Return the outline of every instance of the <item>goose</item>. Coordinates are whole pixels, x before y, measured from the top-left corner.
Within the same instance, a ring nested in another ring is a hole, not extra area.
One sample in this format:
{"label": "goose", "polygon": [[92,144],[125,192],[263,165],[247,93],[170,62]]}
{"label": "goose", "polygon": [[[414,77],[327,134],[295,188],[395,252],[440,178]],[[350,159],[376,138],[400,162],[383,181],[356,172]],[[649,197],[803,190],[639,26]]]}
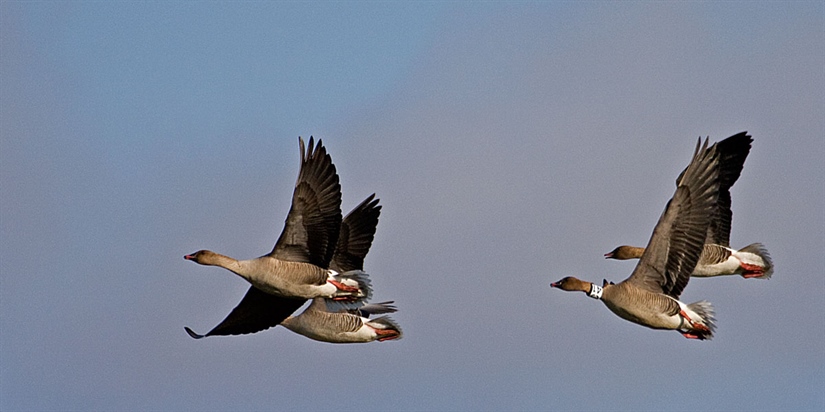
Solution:
{"label": "goose", "polygon": [[204,249],[183,257],[201,265],[222,267],[247,280],[251,285],[241,302],[220,324],[203,336],[185,327],[187,334],[197,339],[207,336],[253,333],[276,325],[303,305],[307,299],[323,297],[354,308],[371,298],[371,288],[368,275],[360,270],[341,273],[329,268],[341,226],[341,195],[339,179],[331,159],[321,141],[315,147],[313,136],[309,140],[309,145],[305,146],[303,139],[299,137],[301,164],[293,195],[291,207],[286,219],[284,228],[272,251],[266,255],[251,260],[239,260]]}
{"label": "goose", "polygon": [[394,320],[387,316],[370,319],[370,315],[395,312],[396,308],[391,305],[393,301],[384,302],[366,305],[357,309],[333,311],[329,308],[325,299],[315,298],[307,309],[298,316],[289,316],[280,324],[290,330],[314,340],[332,343],[363,343],[375,341],[383,342],[383,341],[400,339],[402,335],[401,328]]}
{"label": "goose", "polygon": [[654,229],[646,249],[630,277],[616,285],[603,280],[603,286],[568,276],[550,285],[565,291],[581,291],[593,298],[601,300],[612,312],[624,319],[653,329],[676,330],[686,338],[703,340],[712,338],[715,327],[713,306],[705,300],[686,305],[678,299],[688,281],[701,252],[719,193],[719,158],[715,144],[709,148],[707,138],[702,146],[700,138],[690,163],[677,182],[677,188]]}
{"label": "goose", "polygon": [[[732,217],[730,189],[740,176],[745,160],[749,153],[753,139],[745,132],[741,132],[716,143],[720,158],[720,185],[716,211],[709,227],[706,241],[698,262],[691,277],[709,277],[729,275],[740,275],[744,278],[769,279],[773,273],[774,266],[766,247],[760,243],[754,243],[738,250],[730,248],[730,234]],[[623,245],[604,255],[607,258],[621,260],[641,258],[645,248]]]}
{"label": "goose", "polygon": [[[316,297],[309,306],[299,316],[290,316],[282,321],[281,325],[294,332],[314,340],[332,343],[359,343],[400,339],[402,335],[401,329],[395,321],[386,315],[375,319],[368,319],[371,314],[392,313],[396,311],[392,301],[366,305],[355,309],[330,308],[325,299]],[[341,231],[330,266],[334,271],[345,272],[363,269],[363,262],[374,238],[381,207],[373,194],[360,204],[343,219]]]}

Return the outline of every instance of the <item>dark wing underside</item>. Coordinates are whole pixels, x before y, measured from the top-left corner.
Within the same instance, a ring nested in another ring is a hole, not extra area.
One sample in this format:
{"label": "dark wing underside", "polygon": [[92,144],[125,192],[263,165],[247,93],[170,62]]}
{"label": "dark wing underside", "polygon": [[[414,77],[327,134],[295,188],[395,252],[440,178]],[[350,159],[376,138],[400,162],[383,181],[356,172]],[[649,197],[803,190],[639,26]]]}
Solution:
{"label": "dark wing underside", "polygon": [[[753,139],[744,131],[724,139],[716,144],[720,167],[719,176],[720,185],[716,208],[708,228],[706,243],[730,246],[729,242],[732,219],[731,200],[730,189],[738,179],[743,169],[744,163],[749,153]],[[686,168],[677,180],[677,187],[684,175]]]}
{"label": "dark wing underside", "polygon": [[702,147],[698,144],[692,160],[688,167],[679,178],[676,192],[667,205],[655,228],[645,251],[635,269],[627,281],[654,293],[664,293],[677,299],[688,281],[704,245],[708,227],[716,205],[719,189],[719,174],[718,157],[714,146],[707,148],[707,139]]}
{"label": "dark wing underside", "polygon": [[730,233],[732,221],[731,197],[730,190],[739,177],[751,148],[752,138],[746,132],[742,132],[717,143],[717,150],[719,154],[720,170],[720,181],[719,196],[717,203],[716,213],[709,226],[706,242],[730,247]]}
{"label": "dark wing underside", "polygon": [[305,152],[303,139],[299,139],[301,154],[301,167],[294,191],[290,210],[286,219],[284,229],[269,256],[282,260],[309,263],[324,268],[328,267],[333,254],[342,221],[341,206],[341,193],[338,174],[330,158],[320,140],[317,146],[313,148],[314,141],[311,136],[308,148]]}
{"label": "dark wing underside", "polygon": [[363,270],[364,260],[371,246],[377,226],[381,208],[378,204],[379,199],[374,199],[375,194],[372,194],[352,210],[343,220],[337,242],[336,248],[329,267],[341,273],[352,270]]}
{"label": "dark wing underside", "polygon": [[258,332],[280,324],[285,319],[303,305],[306,300],[286,298],[266,293],[251,285],[247,293],[239,304],[220,324],[204,335],[197,334],[189,328],[185,327],[186,332],[192,337],[198,339],[208,336],[238,335]]}

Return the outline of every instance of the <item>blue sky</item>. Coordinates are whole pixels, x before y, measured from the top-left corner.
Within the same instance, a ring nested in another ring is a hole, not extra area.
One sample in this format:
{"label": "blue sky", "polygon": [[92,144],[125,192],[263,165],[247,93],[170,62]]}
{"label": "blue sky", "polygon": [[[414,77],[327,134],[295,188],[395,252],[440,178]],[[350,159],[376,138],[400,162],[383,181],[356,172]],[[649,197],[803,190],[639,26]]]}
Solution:
{"label": "blue sky", "polygon": [[[599,2],[427,3],[3,2],[0,12],[0,410],[82,409],[465,410],[822,410],[825,406],[824,250],[825,237],[825,6],[822,2],[628,3]],[[279,327],[249,336],[191,340],[182,326],[207,332],[237,304],[248,285],[228,272],[183,261],[183,255],[205,247],[241,259],[268,253],[281,231],[298,169],[298,136],[322,138],[340,172],[345,212],[375,191],[384,207],[373,247],[366,261],[378,300],[395,299],[405,336],[401,341],[355,345],[333,345],[311,341]],[[616,244],[645,244],[699,135],[718,140],[747,129],[756,142],[733,191],[733,247],[761,241],[769,248],[778,269],[769,282],[736,278],[692,280],[682,295],[683,301],[710,300],[716,308],[719,329],[713,341],[699,342],[629,324],[586,296],[551,290],[548,284],[570,274],[592,281],[625,279],[634,264],[602,259]]]}

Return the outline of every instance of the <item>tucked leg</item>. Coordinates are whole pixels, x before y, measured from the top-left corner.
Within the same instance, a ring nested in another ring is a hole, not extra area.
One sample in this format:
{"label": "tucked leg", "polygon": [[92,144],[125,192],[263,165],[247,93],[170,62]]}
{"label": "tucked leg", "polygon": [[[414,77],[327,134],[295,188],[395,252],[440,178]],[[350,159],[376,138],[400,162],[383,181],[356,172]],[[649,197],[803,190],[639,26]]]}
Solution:
{"label": "tucked leg", "polygon": [[744,268],[744,272],[742,273],[742,277],[748,279],[746,278],[751,278],[760,277],[764,275],[764,269],[762,266],[751,264],[744,263],[740,263],[740,267]]}
{"label": "tucked leg", "polygon": [[684,310],[680,310],[680,314],[688,323],[692,328],[702,332],[710,332],[709,328],[703,324],[695,322],[688,316]]}
{"label": "tucked leg", "polygon": [[360,290],[356,287],[354,287],[346,285],[338,281],[330,279],[326,280],[340,290],[346,292],[357,292]]}

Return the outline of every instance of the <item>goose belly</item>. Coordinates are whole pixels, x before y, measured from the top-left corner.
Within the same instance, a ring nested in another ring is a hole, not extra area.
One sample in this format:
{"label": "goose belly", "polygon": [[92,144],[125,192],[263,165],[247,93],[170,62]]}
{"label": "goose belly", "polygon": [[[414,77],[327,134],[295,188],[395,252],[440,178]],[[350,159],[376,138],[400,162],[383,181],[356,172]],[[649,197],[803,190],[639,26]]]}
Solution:
{"label": "goose belly", "polygon": [[357,343],[370,342],[376,339],[376,334],[372,329],[365,325],[354,332],[343,332],[329,328],[308,326],[302,323],[294,324],[283,324],[289,329],[308,338],[318,341],[333,343]]}
{"label": "goose belly", "polygon": [[703,264],[701,263],[697,264],[691,276],[694,277],[708,277],[728,275],[736,275],[740,268],[740,262],[732,255],[722,262],[713,264]]}
{"label": "goose belly", "polygon": [[662,329],[673,330],[680,328],[681,320],[678,314],[672,316],[653,309],[642,306],[634,305],[623,305],[608,301],[604,301],[605,305],[616,315],[628,321],[644,326],[655,329]]}

